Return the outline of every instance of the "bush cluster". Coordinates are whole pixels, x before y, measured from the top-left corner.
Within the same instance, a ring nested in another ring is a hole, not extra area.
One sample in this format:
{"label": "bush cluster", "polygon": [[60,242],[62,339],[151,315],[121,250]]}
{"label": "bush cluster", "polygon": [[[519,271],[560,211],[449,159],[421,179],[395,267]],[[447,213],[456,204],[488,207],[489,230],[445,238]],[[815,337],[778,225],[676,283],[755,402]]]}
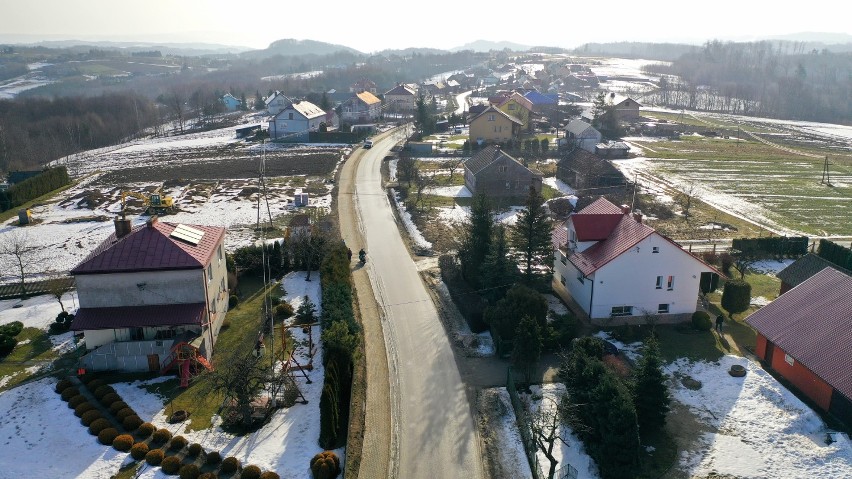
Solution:
{"label": "bush cluster", "polygon": [[86,397],[80,394],[77,394],[68,400],[68,407],[72,409],[75,409],[80,405],[88,401],[84,398]]}
{"label": "bush cluster", "polygon": [[218,476],[214,473],[210,472],[206,472],[197,477],[199,478],[197,479],[217,479]]}
{"label": "bush cluster", "polygon": [[70,313],[63,311],[58,314],[53,323],[50,324],[49,331],[50,334],[55,335],[61,334],[69,331],[73,322],[75,315]]}
{"label": "bush cluster", "polygon": [[187,464],[180,467],[179,475],[180,479],[198,479],[200,474],[199,468],[194,464]]}
{"label": "bush cluster", "polygon": [[23,329],[23,324],[19,321],[15,321],[4,325],[0,325],[0,357],[10,354],[19,341],[15,338]]}
{"label": "bush cluster", "polygon": [[164,444],[171,439],[172,433],[167,429],[162,428],[157,430],[153,433],[153,437],[152,439],[154,443],[159,444]]}
{"label": "bush cluster", "polygon": [[132,436],[128,434],[123,434],[116,437],[112,444],[114,449],[122,452],[126,452],[130,450],[134,445],[134,440]]}
{"label": "bush cluster", "polygon": [[233,473],[239,470],[241,464],[239,460],[235,457],[229,456],[222,461],[220,468],[222,472],[228,474]]}
{"label": "bush cluster", "polygon": [[60,395],[63,401],[68,401],[72,398],[79,395],[79,390],[75,387],[71,387],[65,388],[61,393]]}
{"label": "bush cluster", "polygon": [[122,401],[117,401],[113,403],[108,407],[109,411],[113,414],[117,414],[120,410],[127,408],[129,408],[129,406],[126,402]]}
{"label": "bush cluster", "polygon": [[262,471],[258,466],[254,465],[251,465],[244,467],[240,474],[240,479],[260,479]]}
{"label": "bush cluster", "polygon": [[127,417],[136,415],[134,411],[130,407],[125,407],[117,411],[113,411],[111,406],[111,411],[115,416],[117,420],[122,421]]}
{"label": "bush cluster", "polygon": [[260,479],[280,479],[280,475],[275,472],[271,471],[266,471],[261,474]]}
{"label": "bush cluster", "polygon": [[121,397],[115,392],[111,392],[104,395],[99,399],[101,403],[106,407],[109,408],[112,404],[116,402],[121,401]]}
{"label": "bush cluster", "polygon": [[78,417],[82,417],[84,413],[97,409],[91,403],[87,402],[83,402],[75,408],[74,414]]}
{"label": "bush cluster", "polygon": [[66,389],[71,387],[74,385],[73,384],[70,380],[66,379],[61,379],[63,380],[58,381],[55,387],[55,391],[60,394]]}
{"label": "bush cluster", "polygon": [[95,420],[102,419],[101,413],[97,409],[93,409],[82,414],[81,419],[82,424],[87,427],[91,425]]}
{"label": "bush cluster", "polygon": [[177,456],[170,456],[164,458],[161,462],[162,471],[166,474],[170,475],[174,475],[178,473],[181,465],[180,460]]}
{"label": "bush cluster", "polygon": [[314,479],[332,479],[341,473],[339,459],[333,451],[325,451],[315,455],[310,461],[310,469]]}
{"label": "bush cluster", "polygon": [[160,449],[155,449],[153,450],[149,450],[145,456],[145,459],[148,464],[155,466],[159,466],[163,460],[164,456],[164,452]]}
{"label": "bush cluster", "polygon": [[123,419],[122,422],[122,426],[128,431],[134,431],[138,429],[143,423],[142,419],[138,417],[138,416],[134,414]]}
{"label": "bush cluster", "polygon": [[103,385],[94,389],[93,394],[98,401],[102,401],[105,396],[109,394],[113,394],[116,392],[111,386],[107,385]]}
{"label": "bush cluster", "polygon": [[100,379],[93,375],[89,375],[84,377],[83,381],[86,385],[88,389],[93,391],[99,387],[103,386],[108,384],[104,380]]}
{"label": "bush cluster", "polygon": [[169,450],[178,451],[184,448],[188,444],[188,440],[182,436],[175,436],[171,441],[169,445]]}
{"label": "bush cluster", "polygon": [[136,432],[142,437],[146,438],[152,435],[156,431],[156,427],[152,424],[148,422],[145,422],[139,426]]}
{"label": "bush cluster", "polygon": [[193,443],[188,447],[187,456],[193,458],[199,456],[203,451],[203,449],[201,445],[197,443]]}
{"label": "bush cluster", "polygon": [[216,465],[222,462],[221,454],[219,452],[215,451],[210,451],[212,452],[207,453],[205,462],[212,465]]}
{"label": "bush cluster", "polygon": [[143,442],[140,442],[133,445],[130,450],[130,454],[132,458],[136,460],[140,460],[144,459],[149,451],[149,448],[147,444]]}
{"label": "bush cluster", "polygon": [[101,444],[106,445],[112,445],[116,438],[118,437],[119,433],[116,429],[111,427],[107,427],[102,430],[98,433],[98,439]]}
{"label": "bush cluster", "polygon": [[103,430],[111,427],[111,423],[106,419],[101,417],[102,418],[95,419],[89,426],[89,433],[93,435],[97,435]]}

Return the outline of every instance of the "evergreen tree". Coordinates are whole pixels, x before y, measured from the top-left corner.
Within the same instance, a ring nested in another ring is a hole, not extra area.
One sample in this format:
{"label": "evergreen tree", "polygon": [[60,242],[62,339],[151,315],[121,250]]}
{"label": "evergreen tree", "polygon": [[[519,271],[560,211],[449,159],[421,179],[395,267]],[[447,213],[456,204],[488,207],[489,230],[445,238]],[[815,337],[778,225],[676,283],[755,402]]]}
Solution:
{"label": "evergreen tree", "polygon": [[258,110],[263,110],[265,107],[265,103],[263,98],[258,90],[255,97],[254,104],[254,109],[260,111]]}
{"label": "evergreen tree", "polygon": [[296,322],[300,324],[309,324],[316,321],[316,307],[309,296],[305,295],[302,302],[297,309],[296,314]]}
{"label": "evergreen tree", "polygon": [[631,479],[635,477],[639,462],[640,439],[636,412],[628,389],[613,372],[605,368],[597,384],[590,394],[596,420],[594,426],[600,437],[599,442],[590,446],[590,453],[598,465],[603,479]]}
{"label": "evergreen tree", "polygon": [[538,322],[541,332],[546,326],[548,310],[547,302],[543,295],[537,291],[520,284],[516,284],[510,288],[505,297],[486,309],[484,316],[485,320],[497,331],[501,338],[509,340],[514,337],[520,319],[525,316],[530,316]]}
{"label": "evergreen tree", "polygon": [[649,434],[661,429],[665,423],[667,413],[669,409],[670,399],[666,382],[666,378],[662,370],[662,362],[660,356],[659,346],[656,337],[652,334],[645,342],[642,355],[634,372],[633,400],[635,407],[641,434],[645,437]]}
{"label": "evergreen tree", "polygon": [[545,268],[548,276],[553,264],[552,225],[548,214],[543,205],[544,201],[541,195],[531,185],[525,208],[518,213],[516,222],[511,228],[511,244],[521,256],[521,264],[525,282],[531,284],[536,276],[544,276],[534,273],[534,269]]}
{"label": "evergreen tree", "polygon": [[542,347],[541,329],[536,319],[530,316],[524,316],[519,323],[515,331],[514,341],[514,345],[511,356],[512,364],[517,370],[523,373],[527,386],[531,385],[532,375],[540,358]]}
{"label": "evergreen tree", "polygon": [[244,92],[240,97],[240,102],[239,109],[243,111],[247,111],[248,107],[246,99]]}
{"label": "evergreen tree", "polygon": [[323,92],[322,95],[320,102],[320,108],[324,111],[328,112],[331,108],[331,103],[328,97],[326,92]]}
{"label": "evergreen tree", "polygon": [[478,194],[473,200],[469,222],[466,228],[459,249],[458,256],[464,279],[472,286],[477,288],[481,285],[480,277],[481,269],[490,247],[494,222],[490,202],[484,194]]}
{"label": "evergreen tree", "polygon": [[509,250],[505,225],[497,224],[494,228],[490,249],[482,265],[480,272],[482,295],[492,303],[504,297],[505,293],[514,282],[518,274],[517,265],[509,254]]}

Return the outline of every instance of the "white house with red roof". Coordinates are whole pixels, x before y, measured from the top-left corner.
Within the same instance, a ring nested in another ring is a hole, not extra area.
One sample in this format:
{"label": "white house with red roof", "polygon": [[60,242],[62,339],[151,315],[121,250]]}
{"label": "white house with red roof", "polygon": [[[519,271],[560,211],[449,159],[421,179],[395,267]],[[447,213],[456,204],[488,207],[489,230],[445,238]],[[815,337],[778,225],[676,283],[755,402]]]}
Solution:
{"label": "white house with red roof", "polygon": [[227,271],[224,246],[225,228],[160,222],[154,217],[145,224],[131,228],[128,220],[116,219],[116,231],[70,272],[75,278],[80,307],[73,322],[72,329],[83,333],[87,353],[82,360],[82,367],[91,370],[165,371],[176,365],[189,376],[191,367],[209,367],[209,360],[228,307]]}
{"label": "white house with red roof", "polygon": [[716,270],[642,222],[642,215],[637,212],[632,214],[628,206],[619,207],[601,197],[573,215],[554,232],[555,262],[554,287],[559,293],[576,302],[595,324],[617,317],[640,319],[651,313],[666,322],[685,320],[697,309],[701,274],[720,274]]}

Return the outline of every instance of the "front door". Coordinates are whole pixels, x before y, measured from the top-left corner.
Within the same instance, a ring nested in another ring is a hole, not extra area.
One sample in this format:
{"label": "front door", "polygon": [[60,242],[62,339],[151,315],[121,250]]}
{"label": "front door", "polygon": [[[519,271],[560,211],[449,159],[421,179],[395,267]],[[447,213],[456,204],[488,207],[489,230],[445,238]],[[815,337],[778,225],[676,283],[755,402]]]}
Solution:
{"label": "front door", "polygon": [[151,354],[147,355],[149,371],[154,372],[160,370],[160,362],[158,354]]}

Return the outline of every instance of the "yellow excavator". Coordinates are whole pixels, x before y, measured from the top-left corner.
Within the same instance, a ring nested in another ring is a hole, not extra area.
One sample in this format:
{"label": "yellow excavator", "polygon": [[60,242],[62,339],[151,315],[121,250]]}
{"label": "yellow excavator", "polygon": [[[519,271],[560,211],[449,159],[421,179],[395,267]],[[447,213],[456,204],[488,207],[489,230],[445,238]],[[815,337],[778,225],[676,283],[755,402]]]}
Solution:
{"label": "yellow excavator", "polygon": [[149,195],[131,191],[125,191],[121,193],[122,216],[124,215],[126,204],[126,197],[130,196],[141,200],[146,208],[146,212],[151,215],[162,215],[169,214],[174,212],[174,201],[172,197],[157,193],[153,193]]}

